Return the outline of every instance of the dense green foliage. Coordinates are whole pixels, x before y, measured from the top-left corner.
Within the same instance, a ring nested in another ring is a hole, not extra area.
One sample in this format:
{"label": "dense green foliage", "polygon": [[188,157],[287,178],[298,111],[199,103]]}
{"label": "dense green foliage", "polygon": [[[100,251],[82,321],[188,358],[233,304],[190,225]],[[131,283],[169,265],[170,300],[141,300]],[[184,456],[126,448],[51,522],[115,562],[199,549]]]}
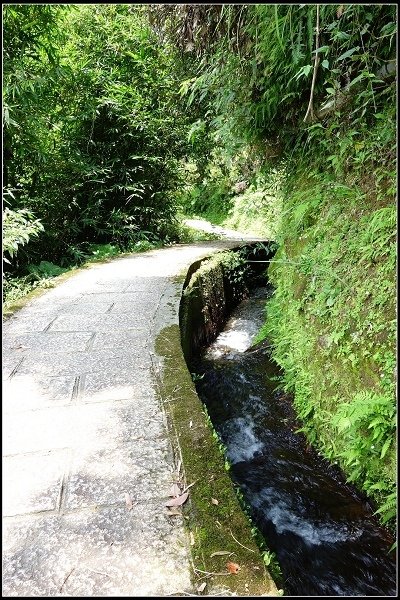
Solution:
{"label": "dense green foliage", "polygon": [[[372,497],[381,502],[394,491],[396,467],[395,372],[396,299],[395,269],[396,256],[395,233],[395,206],[389,206],[370,212],[363,201],[362,195],[355,195],[351,189],[333,182],[322,187],[314,183],[312,197],[309,185],[305,193],[295,192],[291,198],[291,221],[286,223],[286,236],[268,273],[276,286],[275,296],[267,307],[267,319],[263,335],[269,335],[275,344],[274,357],[285,371],[284,384],[286,390],[294,392],[296,410],[304,424],[303,428],[311,442],[321,448],[326,456],[341,463],[350,480],[355,482]],[[385,513],[385,520],[394,516],[393,510]]]}
{"label": "dense green foliage", "polygon": [[5,252],[9,268],[35,280],[58,268],[96,253],[143,249],[155,242],[178,239],[177,214],[178,209],[277,240],[280,246],[268,272],[277,290],[267,308],[268,319],[263,333],[273,339],[275,359],[284,370],[283,386],[294,393],[294,403],[308,438],[328,457],[340,463],[348,477],[376,501],[383,520],[392,525],[395,507],[395,240],[396,44],[397,16],[395,4],[302,5],[105,5],[4,5],[4,82]]}
{"label": "dense green foliage", "polygon": [[138,240],[176,237],[173,227],[176,209],[174,192],[179,182],[179,159],[185,152],[186,138],[181,134],[186,125],[185,116],[178,112],[178,70],[173,68],[173,57],[166,47],[162,48],[155,43],[154,35],[146,24],[143,10],[127,5],[44,6],[40,5],[4,6],[5,59],[4,66],[5,99],[4,104],[6,189],[12,194],[7,200],[11,210],[28,209],[43,225],[43,233],[30,243],[29,254],[20,252],[18,257],[21,264],[45,258],[66,263],[81,257],[87,243],[115,243],[125,250]]}
{"label": "dense green foliage", "polygon": [[[268,335],[274,343],[274,358],[284,370],[283,386],[294,393],[295,405],[307,436],[327,457],[340,463],[348,477],[376,501],[384,521],[392,524],[395,511],[395,259],[395,134],[396,5],[211,5],[161,9],[167,31],[184,52],[191,48],[197,57],[197,69],[183,86],[189,107],[198,101],[206,107],[196,129],[208,131],[225,159],[226,173],[212,186],[211,176],[199,178],[186,195],[187,210],[217,217],[219,222],[243,222],[243,214],[249,218],[248,228],[262,221],[263,211],[267,216],[280,248],[268,272],[277,289],[267,308],[268,319],[261,335]],[[267,186],[277,181],[273,195],[258,195],[261,206],[254,211],[260,178]],[[239,206],[233,188],[238,179],[245,179],[246,187]],[[215,167],[215,160],[209,165],[209,174]],[[239,174],[231,167],[239,165]]]}

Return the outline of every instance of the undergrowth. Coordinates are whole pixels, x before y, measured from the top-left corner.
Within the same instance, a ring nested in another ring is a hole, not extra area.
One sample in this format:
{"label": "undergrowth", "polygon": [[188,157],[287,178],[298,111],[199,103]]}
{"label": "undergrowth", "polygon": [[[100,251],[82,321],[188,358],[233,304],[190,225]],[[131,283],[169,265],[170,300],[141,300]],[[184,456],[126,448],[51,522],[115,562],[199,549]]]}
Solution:
{"label": "undergrowth", "polygon": [[272,240],[276,238],[279,229],[282,206],[282,198],[280,192],[280,186],[284,173],[283,169],[270,169],[264,173],[260,167],[259,162],[255,162],[247,147],[235,161],[229,156],[212,155],[204,175],[200,174],[194,165],[186,165],[190,174],[186,185],[182,191],[180,201],[182,210],[186,215],[203,218],[216,225]]}
{"label": "undergrowth", "polygon": [[274,358],[284,371],[283,385],[286,391],[294,392],[295,407],[309,441],[323,452],[328,459],[338,461],[349,479],[376,502],[382,522],[393,528],[396,514],[396,413],[395,409],[396,363],[395,347],[396,337],[396,284],[395,277],[396,255],[396,209],[389,196],[385,207],[367,197],[361,190],[318,174],[298,180],[298,186],[287,200],[279,249],[269,268],[269,277],[277,289],[267,306],[267,319],[259,338],[268,336],[274,344]]}

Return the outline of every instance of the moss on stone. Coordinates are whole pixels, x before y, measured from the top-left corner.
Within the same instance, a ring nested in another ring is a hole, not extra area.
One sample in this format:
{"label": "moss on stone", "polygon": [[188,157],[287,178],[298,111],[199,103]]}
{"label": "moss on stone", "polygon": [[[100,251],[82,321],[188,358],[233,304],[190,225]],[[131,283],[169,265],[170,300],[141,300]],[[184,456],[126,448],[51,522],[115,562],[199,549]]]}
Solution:
{"label": "moss on stone", "polygon": [[[241,508],[231,480],[225,469],[224,460],[207,419],[207,415],[197,394],[184,359],[180,342],[180,330],[178,325],[172,325],[162,330],[156,340],[156,353],[164,359],[162,378],[159,382],[161,395],[178,448],[177,452],[182,458],[187,484],[195,483],[190,489],[190,502],[183,508],[187,525],[193,534],[192,558],[195,568],[211,573],[228,573],[210,577],[208,587],[221,585],[238,595],[277,595],[277,589],[263,562],[262,556],[252,536],[250,523]],[[228,560],[240,564],[240,571],[235,575],[229,575],[225,566]],[[214,552],[226,551],[233,554],[212,556]],[[213,504],[212,499],[218,500],[218,504]]]}

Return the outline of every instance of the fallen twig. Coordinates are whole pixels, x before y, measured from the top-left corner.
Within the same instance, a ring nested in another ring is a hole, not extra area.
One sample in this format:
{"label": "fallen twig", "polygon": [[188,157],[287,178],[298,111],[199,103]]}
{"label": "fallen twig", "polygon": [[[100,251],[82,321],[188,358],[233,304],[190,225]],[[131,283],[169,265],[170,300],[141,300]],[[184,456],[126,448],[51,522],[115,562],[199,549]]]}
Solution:
{"label": "fallen twig", "polygon": [[[230,575],[230,573],[228,572],[219,572],[221,573],[215,572],[211,572],[203,571],[199,569],[195,568],[194,571],[197,573],[201,573],[205,574],[206,577],[219,575]],[[203,579],[205,577],[202,577],[199,579]]]}
{"label": "fallen twig", "polygon": [[200,480],[197,480],[195,481],[186,487],[184,489],[182,493],[182,494],[186,492],[187,490]]}
{"label": "fallen twig", "polygon": [[82,568],[89,570],[91,572],[109,577],[111,576],[107,574],[107,573],[95,570],[85,565],[83,565]]}
{"label": "fallen twig", "polygon": [[232,537],[239,545],[245,549],[250,551],[251,552],[255,553],[255,550],[253,550],[245,546],[238,541],[233,534],[231,530],[229,530]]}
{"label": "fallen twig", "polygon": [[172,592],[164,595],[166,596],[183,595],[192,597],[197,597],[198,595],[199,594],[194,594],[187,592],[177,590],[179,591]]}
{"label": "fallen twig", "polygon": [[59,589],[59,592],[61,592],[66,582],[70,576],[76,568],[76,566],[74,566],[69,573],[68,573]]}

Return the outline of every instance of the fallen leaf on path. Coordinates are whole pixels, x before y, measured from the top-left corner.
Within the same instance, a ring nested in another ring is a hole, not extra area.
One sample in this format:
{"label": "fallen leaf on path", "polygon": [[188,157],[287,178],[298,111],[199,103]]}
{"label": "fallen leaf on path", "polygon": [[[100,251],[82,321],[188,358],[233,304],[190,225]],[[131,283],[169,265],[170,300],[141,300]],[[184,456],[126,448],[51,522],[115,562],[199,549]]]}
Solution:
{"label": "fallen leaf on path", "polygon": [[213,498],[211,500],[212,504],[217,505],[219,504],[219,501],[217,499]]}
{"label": "fallen leaf on path", "polygon": [[207,584],[207,582],[205,582],[201,583],[197,588],[197,591],[201,593],[202,592],[203,592]]}
{"label": "fallen leaf on path", "polygon": [[233,554],[232,552],[226,551],[219,551],[212,553],[210,556],[211,558],[215,556],[220,556]]}
{"label": "fallen leaf on path", "polygon": [[237,574],[240,569],[240,567],[237,563],[229,562],[226,565],[229,572],[229,573],[233,574]]}
{"label": "fallen leaf on path", "polygon": [[168,496],[175,497],[179,496],[181,494],[181,490],[179,486],[175,483],[174,483],[171,488],[169,494],[168,492]]}
{"label": "fallen leaf on path", "polygon": [[190,532],[190,543],[192,546],[195,545],[195,541],[194,537],[193,532]]}
{"label": "fallen leaf on path", "polygon": [[133,503],[131,498],[129,494],[130,493],[125,493],[125,495],[126,505],[128,510],[132,510],[133,508]]}
{"label": "fallen leaf on path", "polygon": [[181,495],[175,498],[173,498],[166,503],[165,506],[170,507],[174,507],[182,505],[187,499],[190,493],[186,492]]}

